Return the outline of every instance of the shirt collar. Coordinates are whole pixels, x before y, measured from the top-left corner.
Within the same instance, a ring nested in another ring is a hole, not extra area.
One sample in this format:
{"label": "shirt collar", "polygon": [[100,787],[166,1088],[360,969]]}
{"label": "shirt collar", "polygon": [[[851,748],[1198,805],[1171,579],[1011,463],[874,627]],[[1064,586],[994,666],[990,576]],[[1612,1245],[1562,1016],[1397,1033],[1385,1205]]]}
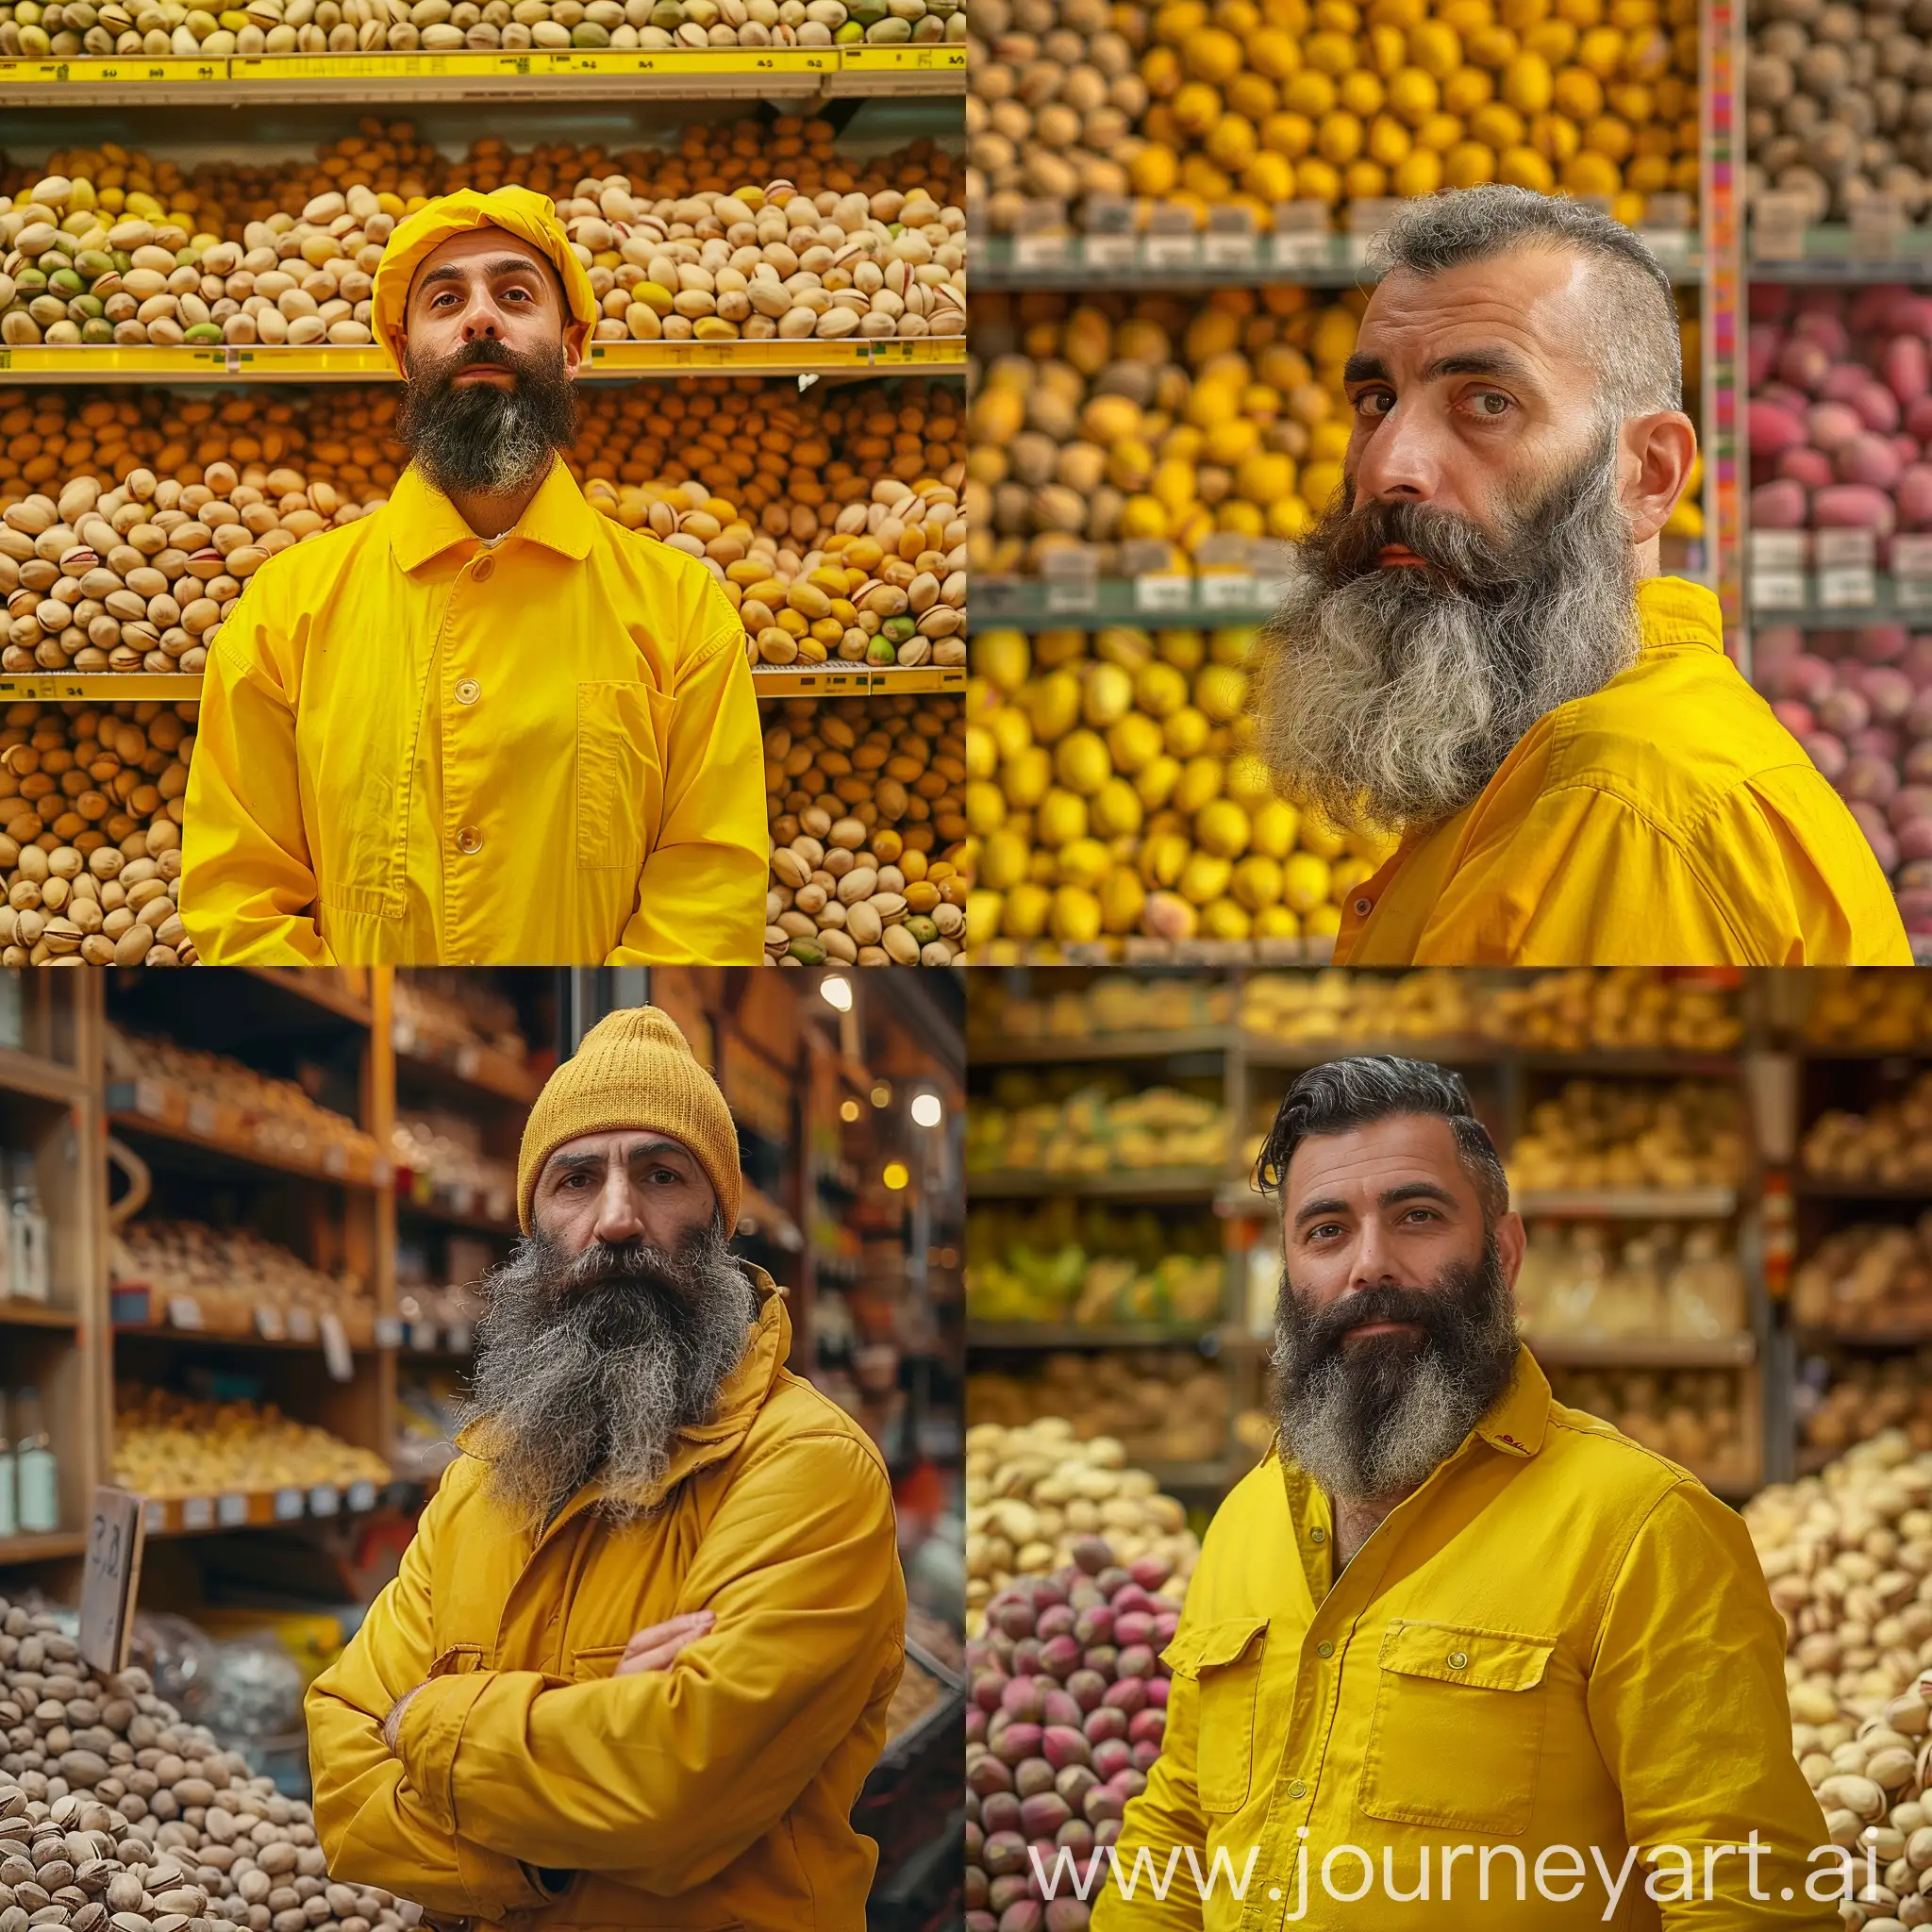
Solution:
{"label": "shirt collar", "polygon": [[[400,478],[387,507],[392,557],[404,572],[413,572],[458,544],[481,542],[447,497],[428,482],[413,463]],[[563,461],[558,458],[511,533],[579,563],[589,556],[594,539],[597,512],[590,508]]]}
{"label": "shirt collar", "polygon": [[1534,1456],[1541,1449],[1547,1426],[1553,1391],[1546,1376],[1525,1344],[1519,1342],[1514,1376],[1508,1390],[1475,1426],[1475,1436],[1502,1453],[1523,1458]]}
{"label": "shirt collar", "polygon": [[1641,649],[1646,653],[1667,647],[1696,646],[1723,653],[1721,602],[1707,587],[1676,576],[1665,575],[1645,579],[1637,586],[1636,597],[1641,625]]}

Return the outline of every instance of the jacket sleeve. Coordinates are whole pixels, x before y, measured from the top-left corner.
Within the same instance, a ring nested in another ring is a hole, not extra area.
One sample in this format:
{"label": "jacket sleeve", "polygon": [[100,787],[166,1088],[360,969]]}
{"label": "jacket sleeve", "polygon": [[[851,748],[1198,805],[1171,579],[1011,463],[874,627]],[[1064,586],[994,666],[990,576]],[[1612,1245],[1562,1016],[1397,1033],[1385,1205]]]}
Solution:
{"label": "jacket sleeve", "polygon": [[253,581],[210,649],[204,676],[197,733],[184,803],[180,916],[205,964],[305,965],[334,964],[316,920],[317,887],[302,817],[296,762],[294,704],[276,677],[273,654],[261,648],[265,629],[275,622],[262,582],[266,570]]}
{"label": "jacket sleeve", "polygon": [[[1739,1925],[1826,1928],[1840,1924],[1837,1907],[1807,1894],[1807,1877],[1824,1893],[1838,1867],[1807,1856],[1828,1842],[1825,1822],[1790,1748],[1784,1631],[1740,1519],[1696,1484],[1685,1480],[1665,1493],[1638,1532],[1611,1588],[1590,1672],[1587,1707],[1598,1748],[1622,1794],[1625,1838],[1653,1877],[1667,1932],[1715,1932]],[[1749,1846],[1754,1831],[1761,1847],[1753,1896],[1751,1869],[1741,1853],[1707,1859],[1706,1846]],[[1678,1857],[1647,1860],[1643,1854],[1661,1845],[1687,1853],[1695,1883],[1684,1886]]]}
{"label": "jacket sleeve", "polygon": [[394,1700],[427,1679],[435,1663],[430,1609],[431,1550],[453,1494],[447,1479],[424,1514],[395,1579],[382,1591],[342,1656],[312,1684],[306,1700],[317,1835],[335,1876],[388,1890],[440,1914],[501,1919],[503,1912],[541,1903],[544,1895],[512,1858],[458,1840],[446,1824],[432,1817],[380,1733]]}
{"label": "jacket sleeve", "polygon": [[529,1864],[607,1872],[661,1896],[704,1884],[775,1826],[874,1700],[889,1693],[903,1664],[904,1594],[888,1480],[868,1448],[843,1436],[795,1437],[737,1475],[696,1553],[676,1612],[710,1607],[715,1627],[682,1652],[668,1671],[563,1685],[534,1672],[482,1673],[436,1680],[410,1703],[400,1728],[399,1756],[438,1828]]}
{"label": "jacket sleeve", "polygon": [[[1177,1673],[1171,1677],[1159,1754],[1147,1775],[1147,1789],[1126,1805],[1112,1866],[1091,1890],[1093,1932],[1198,1932],[1204,1923],[1204,1903],[1184,1861],[1190,1846],[1206,1867],[1209,1824],[1199,1804],[1197,1779],[1199,1734],[1198,1685],[1191,1677]],[[1170,1881],[1170,1865],[1177,1851],[1182,1861]],[[1185,1624],[1174,1640],[1177,1647],[1186,1636]]]}
{"label": "jacket sleeve", "polygon": [[635,908],[607,965],[689,963],[740,965],[762,963],[769,854],[762,743],[752,675],[742,647],[742,632],[733,613],[728,631],[712,634],[678,676],[664,749],[664,808],[659,833],[641,870]]}

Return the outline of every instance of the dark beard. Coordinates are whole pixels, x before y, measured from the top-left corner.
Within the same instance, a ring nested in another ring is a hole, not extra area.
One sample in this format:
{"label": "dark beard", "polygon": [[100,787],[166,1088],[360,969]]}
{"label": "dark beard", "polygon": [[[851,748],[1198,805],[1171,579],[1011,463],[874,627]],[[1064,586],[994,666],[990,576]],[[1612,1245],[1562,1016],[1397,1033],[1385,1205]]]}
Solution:
{"label": "dark beard", "polygon": [[[1433,1288],[1420,1291],[1383,1286],[1342,1296],[1322,1308],[1301,1294],[1284,1273],[1278,1303],[1272,1404],[1281,1448],[1335,1497],[1368,1502],[1409,1491],[1448,1457],[1511,1384],[1518,1350],[1513,1306],[1491,1239],[1479,1265],[1445,1268]],[[1378,1321],[1413,1321],[1424,1329],[1421,1339],[1391,1334],[1345,1344],[1348,1330]]]}
{"label": "dark beard", "polygon": [[541,1232],[519,1242],[509,1260],[484,1279],[487,1312],[479,1324],[472,1391],[458,1423],[488,1424],[478,1447],[490,1462],[490,1493],[526,1524],[546,1525],[581,1487],[600,1477],[610,1491],[600,1507],[621,1522],[638,1512],[637,1494],[661,1482],[675,1433],[712,1415],[721,1385],[743,1355],[757,1294],[714,1223],[689,1234],[673,1254],[639,1243],[594,1244],[573,1257]]}
{"label": "dark beard", "polygon": [[[480,338],[438,362],[409,359],[407,385],[396,417],[396,436],[431,483],[446,495],[458,492],[508,493],[546,473],[557,450],[570,448],[576,432],[579,405],[559,346],[545,356],[521,357],[491,339]],[[508,391],[488,385],[454,385],[459,371],[481,364],[513,371],[516,384]]]}
{"label": "dark beard", "polygon": [[[1399,828],[1442,821],[1475,799],[1534,723],[1563,704],[1597,691],[1636,658],[1635,557],[1615,486],[1615,437],[1607,432],[1575,468],[1524,501],[1507,505],[1499,533],[1430,504],[1399,501],[1349,508],[1345,491],[1291,554],[1287,596],[1261,634],[1258,656],[1257,747],[1285,796],[1321,808],[1344,825]],[[1380,567],[1379,553],[1386,544],[1406,545],[1424,565]]]}

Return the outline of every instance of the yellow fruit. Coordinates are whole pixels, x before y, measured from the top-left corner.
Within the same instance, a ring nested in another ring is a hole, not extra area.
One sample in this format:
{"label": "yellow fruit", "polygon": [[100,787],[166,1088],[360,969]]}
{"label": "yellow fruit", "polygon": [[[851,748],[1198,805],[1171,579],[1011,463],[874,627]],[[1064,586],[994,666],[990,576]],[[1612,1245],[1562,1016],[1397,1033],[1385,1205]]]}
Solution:
{"label": "yellow fruit", "polygon": [[1448,77],[1444,84],[1442,105],[1444,112],[1465,118],[1494,96],[1494,83],[1491,75],[1481,68],[1464,66]]}
{"label": "yellow fruit", "polygon": [[1341,196],[1346,201],[1353,202],[1360,200],[1385,198],[1388,188],[1388,171],[1378,163],[1365,158],[1357,158],[1347,165],[1342,174]]}
{"label": "yellow fruit", "polygon": [[1313,201],[1331,206],[1341,198],[1341,181],[1339,172],[1328,162],[1316,157],[1310,157],[1300,161],[1296,167],[1296,198]]}
{"label": "yellow fruit", "polygon": [[1367,136],[1367,151],[1370,158],[1386,167],[1396,169],[1407,157],[1413,147],[1409,133],[1399,119],[1385,113],[1376,115],[1369,126]]}
{"label": "yellow fruit", "polygon": [[1053,904],[1054,894],[1043,885],[1029,881],[1013,887],[1005,896],[999,929],[1004,936],[1021,940],[1037,939],[1043,930]]}
{"label": "yellow fruit", "polygon": [[1267,521],[1269,534],[1277,539],[1292,541],[1300,540],[1307,532],[1312,521],[1307,506],[1299,495],[1283,497],[1269,508]]}
{"label": "yellow fruit", "polygon": [[1036,740],[1049,744],[1069,730],[1080,715],[1081,680],[1071,670],[1059,669],[1023,687],[1017,694],[1018,701],[1025,710]]}
{"label": "yellow fruit", "polygon": [[1006,822],[1008,802],[997,784],[981,781],[972,781],[967,784],[965,794],[965,815],[969,833],[975,837],[984,837],[997,831]]}
{"label": "yellow fruit", "polygon": [[1057,884],[1092,891],[1100,885],[1115,862],[1110,847],[1098,838],[1090,836],[1068,842],[1057,855]]}
{"label": "yellow fruit", "polygon": [[1057,746],[1054,757],[1055,772],[1061,784],[1083,798],[1091,797],[1098,791],[1112,773],[1104,739],[1091,729],[1082,728],[1069,733]]}
{"label": "yellow fruit", "polygon": [[1293,172],[1288,161],[1278,153],[1259,153],[1242,170],[1241,184],[1246,191],[1270,207],[1280,201],[1291,198],[1293,191]]}
{"label": "yellow fruit", "polygon": [[1197,907],[1205,906],[1225,894],[1232,873],[1231,860],[1209,853],[1196,851],[1188,859],[1177,883],[1182,896]]}
{"label": "yellow fruit", "polygon": [[1280,903],[1284,888],[1283,868],[1275,858],[1252,852],[1238,863],[1232,874],[1231,887],[1234,897],[1252,912]]}
{"label": "yellow fruit", "polygon": [[1437,110],[1441,99],[1439,84],[1435,76],[1418,66],[1402,67],[1391,79],[1388,105],[1391,112],[1410,128],[1418,128],[1426,118]]}
{"label": "yellow fruit", "polygon": [[1185,673],[1192,673],[1206,661],[1206,640],[1201,632],[1190,629],[1170,629],[1157,633],[1156,647],[1160,659]]}
{"label": "yellow fruit", "polygon": [[1179,44],[1187,70],[1195,79],[1223,86],[1241,70],[1243,62],[1242,42],[1233,34],[1216,26],[1207,26],[1189,34]]}
{"label": "yellow fruit", "polygon": [[1053,894],[1051,919],[1053,938],[1064,943],[1087,943],[1098,939],[1101,927],[1101,909],[1098,898],[1091,891],[1064,885]]}
{"label": "yellow fruit", "polygon": [[1151,141],[1137,151],[1128,164],[1130,181],[1137,193],[1155,199],[1167,199],[1173,192],[1178,176],[1178,162],[1172,150]]}
{"label": "yellow fruit", "polygon": [[1090,812],[1085,798],[1066,790],[1056,787],[1048,791],[1034,814],[1034,829],[1039,844],[1055,850],[1087,835]]}
{"label": "yellow fruit", "polygon": [[1254,35],[1247,45],[1247,58],[1250,64],[1261,74],[1278,82],[1287,80],[1299,71],[1303,65],[1301,44],[1293,34],[1270,25]]}
{"label": "yellow fruit", "polygon": [[1368,36],[1371,57],[1374,72],[1385,80],[1391,79],[1404,66],[1407,60],[1407,37],[1401,27],[1392,24],[1383,24],[1371,26]]}
{"label": "yellow fruit", "polygon": [[1329,460],[1310,463],[1303,469],[1300,492],[1304,501],[1317,513],[1326,508],[1339,493],[1342,484],[1342,465],[1337,461]]}
{"label": "yellow fruit", "polygon": [[1518,54],[1518,38],[1509,28],[1491,24],[1473,29],[1466,42],[1466,57],[1475,64],[1495,72],[1504,71]]}
{"label": "yellow fruit", "polygon": [[1178,515],[1186,509],[1194,498],[1196,478],[1193,463],[1170,458],[1158,464],[1153,480],[1152,492],[1171,515]]}
{"label": "yellow fruit", "polygon": [[1549,161],[1533,148],[1524,145],[1505,147],[1499,158],[1497,178],[1507,184],[1542,193],[1553,192],[1555,185],[1555,173]]}
{"label": "yellow fruit", "polygon": [[1003,766],[999,781],[1009,804],[1023,809],[1032,809],[1045,795],[1054,778],[1052,754],[1041,745],[1027,746]]}
{"label": "yellow fruit", "polygon": [[1613,116],[1604,115],[1589,123],[1583,130],[1582,144],[1586,152],[1600,155],[1613,163],[1621,163],[1629,157],[1632,142],[1631,130],[1624,122]]}
{"label": "yellow fruit", "polygon": [[1002,830],[986,839],[982,843],[978,872],[980,882],[997,891],[1004,891],[1025,878],[1030,857],[1027,843],[1015,833]]}
{"label": "yellow fruit", "polygon": [[1143,840],[1138,860],[1140,876],[1148,888],[1170,887],[1177,883],[1190,858],[1190,846],[1185,837],[1172,833],[1147,837]]}
{"label": "yellow fruit", "polygon": [[1251,835],[1247,813],[1232,800],[1221,797],[1205,806],[1194,818],[1195,841],[1203,850],[1228,859],[1239,858],[1247,848]]}
{"label": "yellow fruit", "polygon": [[1310,68],[1306,68],[1282,82],[1282,101],[1285,108],[1315,120],[1334,108],[1337,95],[1334,80],[1327,75]]}
{"label": "yellow fruit", "polygon": [[1522,52],[1510,62],[1503,76],[1503,99],[1522,115],[1533,115],[1549,109],[1553,96],[1553,78],[1548,62],[1537,52]]}
{"label": "yellow fruit", "polygon": [[1482,106],[1469,119],[1469,132],[1473,140],[1499,151],[1522,142],[1525,137],[1524,117],[1506,103],[1492,101]]}
{"label": "yellow fruit", "polygon": [[[1284,905],[1267,905],[1257,910],[1253,919],[1252,935],[1257,939],[1298,940],[1302,931],[1301,923],[1296,914]],[[974,931],[974,941],[977,944],[977,933]]]}
{"label": "yellow fruit", "polygon": [[1443,155],[1462,139],[1462,123],[1458,117],[1445,110],[1427,115],[1416,133],[1417,147]]}
{"label": "yellow fruit", "polygon": [[1324,158],[1339,167],[1353,159],[1360,151],[1364,136],[1363,123],[1357,115],[1338,108],[1322,117],[1317,126],[1317,148]]}
{"label": "yellow fruit", "polygon": [[1242,460],[1237,473],[1236,488],[1240,495],[1249,502],[1265,508],[1276,503],[1293,491],[1297,476],[1292,458],[1272,452],[1258,451]]}
{"label": "yellow fruit", "polygon": [[997,938],[1000,932],[1004,908],[1003,895],[997,891],[987,890],[974,890],[969,892],[965,909],[969,941],[974,949]]}
{"label": "yellow fruit", "polygon": [[1538,153],[1547,160],[1559,167],[1577,153],[1580,143],[1580,130],[1574,121],[1563,115],[1550,113],[1535,117],[1531,125],[1530,141]]}
{"label": "yellow fruit", "polygon": [[1257,130],[1251,123],[1237,113],[1227,112],[1218,118],[1208,135],[1206,143],[1207,152],[1219,166],[1232,173],[1239,173],[1254,158],[1257,146]]}
{"label": "yellow fruit", "polygon": [[1205,441],[1203,455],[1208,462],[1225,468],[1234,468],[1259,446],[1260,429],[1253,420],[1242,416],[1231,416],[1209,428]]}
{"label": "yellow fruit", "polygon": [[1324,905],[1313,909],[1303,920],[1304,936],[1311,938],[1331,937],[1339,933],[1341,915],[1339,908],[1332,905]]}
{"label": "yellow fruit", "polygon": [[1357,68],[1342,76],[1338,86],[1339,106],[1365,121],[1381,110],[1386,102],[1387,91],[1381,78],[1365,68]]}
{"label": "yellow fruit", "polygon": [[1212,727],[1204,714],[1191,706],[1185,706],[1166,719],[1163,728],[1164,741],[1169,754],[1184,759],[1198,756],[1205,748]]}
{"label": "yellow fruit", "polygon": [[1318,810],[1311,809],[1303,814],[1299,841],[1302,850],[1326,859],[1338,858],[1347,848],[1347,840],[1344,833]]}
{"label": "yellow fruit", "polygon": [[1309,432],[1309,455],[1311,460],[1341,462],[1345,458],[1351,439],[1353,424],[1350,418],[1338,417],[1312,425]]}
{"label": "yellow fruit", "polygon": [[1190,82],[1177,91],[1170,107],[1175,123],[1184,133],[1198,138],[1211,127],[1222,112],[1222,102],[1218,90],[1200,82]]}
{"label": "yellow fruit", "polygon": [[1144,817],[1141,802],[1127,779],[1118,776],[1109,779],[1092,800],[1090,815],[1091,829],[1099,838],[1111,839],[1133,834],[1140,830]]}
{"label": "yellow fruit", "polygon": [[1412,198],[1435,193],[1441,187],[1442,166],[1441,156],[1430,149],[1417,146],[1392,170],[1392,185],[1396,195]]}
{"label": "yellow fruit", "polygon": [[1307,36],[1303,44],[1302,53],[1306,68],[1338,78],[1356,65],[1356,48],[1348,33],[1322,30]]}
{"label": "yellow fruit", "polygon": [[1294,911],[1306,915],[1328,901],[1330,870],[1327,860],[1307,852],[1297,852],[1287,860],[1282,870],[1282,900]]}
{"label": "yellow fruit", "polygon": [[1222,759],[1212,755],[1205,754],[1188,758],[1171,802],[1173,809],[1186,818],[1192,819],[1221,794],[1224,768]]}
{"label": "yellow fruit", "polygon": [[1461,42],[1453,27],[1439,20],[1426,20],[1410,30],[1408,37],[1410,54],[1414,64],[1440,80],[1445,79],[1461,65]]}
{"label": "yellow fruit", "polygon": [[1585,150],[1578,152],[1562,169],[1560,177],[1563,188],[1574,196],[1615,195],[1621,187],[1621,179],[1615,164],[1600,154]]}
{"label": "yellow fruit", "polygon": [[1495,158],[1491,150],[1478,142],[1463,142],[1451,150],[1444,159],[1445,179],[1451,189],[1463,189],[1484,184],[1495,179]]}
{"label": "yellow fruit", "polygon": [[1122,718],[1108,731],[1106,741],[1115,772],[1131,775],[1144,770],[1161,752],[1163,741],[1159,724],[1151,717],[1136,710]]}
{"label": "yellow fruit", "polygon": [[1117,865],[1109,872],[1101,887],[1100,897],[1103,931],[1119,936],[1133,932],[1138,928],[1145,904],[1146,890],[1131,867]]}
{"label": "yellow fruit", "polygon": [[994,629],[978,633],[973,641],[973,660],[975,673],[989,680],[1000,692],[1009,694],[1018,690],[1026,678],[1030,660],[1028,642],[1024,632],[1009,629]]}
{"label": "yellow fruit", "polygon": [[1001,756],[1000,748],[992,734],[984,724],[975,724],[967,725],[965,737],[967,775],[970,780],[991,780],[996,774]]}
{"label": "yellow fruit", "polygon": [[1128,672],[1116,664],[1100,662],[1088,667],[1082,689],[1082,715],[1087,724],[1102,730],[1124,718],[1130,712],[1134,699],[1134,681]]}
{"label": "yellow fruit", "polygon": [[1373,875],[1376,868],[1365,858],[1351,855],[1334,862],[1331,868],[1330,891],[1334,904],[1346,908],[1357,884]]}
{"label": "yellow fruit", "polygon": [[1612,26],[1591,27],[1582,34],[1577,50],[1577,62],[1600,80],[1607,81],[1615,77],[1623,63],[1624,52],[1624,35]]}
{"label": "yellow fruit", "polygon": [[1168,718],[1187,704],[1189,694],[1187,679],[1178,669],[1163,661],[1154,661],[1142,667],[1136,676],[1136,695],[1140,709],[1157,719]]}
{"label": "yellow fruit", "polygon": [[1251,931],[1251,923],[1248,913],[1233,899],[1222,897],[1204,907],[1201,917],[1201,931],[1204,936],[1214,940],[1238,941],[1248,939]]}
{"label": "yellow fruit", "polygon": [[1254,817],[1274,801],[1272,779],[1263,761],[1252,753],[1241,753],[1228,759],[1224,778],[1224,791]]}
{"label": "yellow fruit", "polygon": [[1247,677],[1241,670],[1216,665],[1204,669],[1194,681],[1193,697],[1194,704],[1214,723],[1226,723],[1239,715],[1244,707],[1247,693]]}
{"label": "yellow fruit", "polygon": [[1148,810],[1157,810],[1167,803],[1180,778],[1182,768],[1179,759],[1164,751],[1133,774],[1132,782],[1137,794]]}

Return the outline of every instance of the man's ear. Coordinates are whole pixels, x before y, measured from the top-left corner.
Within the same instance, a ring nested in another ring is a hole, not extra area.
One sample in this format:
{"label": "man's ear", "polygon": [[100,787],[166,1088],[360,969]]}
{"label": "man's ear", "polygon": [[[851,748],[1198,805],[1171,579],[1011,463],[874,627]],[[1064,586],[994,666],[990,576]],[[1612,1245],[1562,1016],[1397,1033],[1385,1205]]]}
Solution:
{"label": "man's ear", "polygon": [[1492,1236],[1500,1270],[1506,1286],[1513,1292],[1526,1247],[1526,1230],[1520,1215],[1512,1209],[1498,1218]]}
{"label": "man's ear", "polygon": [[566,373],[573,380],[576,377],[590,340],[591,328],[587,323],[573,318],[566,321],[563,333],[562,342]]}
{"label": "man's ear", "polygon": [[1641,545],[1658,534],[1674,511],[1688,484],[1697,454],[1696,430],[1690,417],[1681,411],[1658,411],[1625,419],[1622,428],[1620,475],[1622,503],[1628,515],[1633,544]]}

